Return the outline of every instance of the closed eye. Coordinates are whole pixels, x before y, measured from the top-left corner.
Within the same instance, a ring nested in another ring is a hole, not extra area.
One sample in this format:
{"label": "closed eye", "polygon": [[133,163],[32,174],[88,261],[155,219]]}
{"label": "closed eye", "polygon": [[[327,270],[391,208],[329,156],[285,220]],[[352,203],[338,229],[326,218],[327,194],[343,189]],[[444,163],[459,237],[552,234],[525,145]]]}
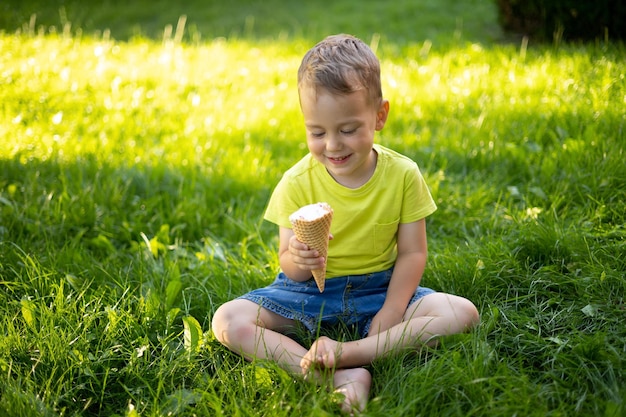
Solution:
{"label": "closed eye", "polygon": [[341,130],[341,133],[345,135],[355,134],[353,133],[355,133],[357,129],[351,129],[347,130]]}

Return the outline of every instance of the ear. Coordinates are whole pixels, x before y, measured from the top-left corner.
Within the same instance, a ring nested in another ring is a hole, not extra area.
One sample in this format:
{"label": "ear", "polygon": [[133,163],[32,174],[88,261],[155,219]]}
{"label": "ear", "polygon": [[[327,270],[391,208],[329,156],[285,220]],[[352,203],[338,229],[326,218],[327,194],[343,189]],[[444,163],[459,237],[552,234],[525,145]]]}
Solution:
{"label": "ear", "polygon": [[389,101],[383,99],[377,111],[377,117],[375,129],[378,131],[382,130],[386,122],[389,112]]}

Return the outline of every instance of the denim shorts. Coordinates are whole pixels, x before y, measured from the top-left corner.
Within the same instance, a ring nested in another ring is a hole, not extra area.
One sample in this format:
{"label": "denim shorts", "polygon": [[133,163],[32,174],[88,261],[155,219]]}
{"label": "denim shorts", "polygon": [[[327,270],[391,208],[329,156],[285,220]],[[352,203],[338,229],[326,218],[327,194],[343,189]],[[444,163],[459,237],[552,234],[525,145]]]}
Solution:
{"label": "denim shorts", "polygon": [[[361,337],[365,337],[368,333],[371,322],[376,313],[382,308],[393,269],[381,272],[359,275],[330,278],[326,280],[324,292],[320,293],[315,282],[312,278],[304,282],[291,281],[284,273],[280,272],[274,282],[268,286],[254,290],[238,298],[252,301],[264,308],[286,318],[300,322],[313,334],[321,327],[332,326],[340,324],[356,328]],[[421,298],[436,291],[423,287],[418,287],[410,301],[409,305]]]}

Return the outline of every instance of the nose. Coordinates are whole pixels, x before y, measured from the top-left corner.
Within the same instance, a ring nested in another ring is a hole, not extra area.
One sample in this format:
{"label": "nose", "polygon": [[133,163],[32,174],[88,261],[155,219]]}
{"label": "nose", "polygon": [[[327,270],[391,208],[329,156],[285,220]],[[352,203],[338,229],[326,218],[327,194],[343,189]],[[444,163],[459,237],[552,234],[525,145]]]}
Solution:
{"label": "nose", "polygon": [[326,149],[329,151],[335,151],[340,150],[342,146],[341,141],[339,137],[339,134],[335,133],[331,134],[327,135],[326,145]]}

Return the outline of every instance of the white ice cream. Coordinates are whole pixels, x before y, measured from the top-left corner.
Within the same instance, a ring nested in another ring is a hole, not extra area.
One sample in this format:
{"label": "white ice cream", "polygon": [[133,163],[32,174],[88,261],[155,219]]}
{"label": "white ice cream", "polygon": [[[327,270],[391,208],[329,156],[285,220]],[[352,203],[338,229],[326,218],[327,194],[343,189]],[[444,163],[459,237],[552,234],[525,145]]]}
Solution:
{"label": "white ice cream", "polygon": [[289,221],[293,222],[297,220],[312,221],[322,217],[330,211],[330,207],[327,203],[321,202],[302,207],[291,215],[290,214]]}

